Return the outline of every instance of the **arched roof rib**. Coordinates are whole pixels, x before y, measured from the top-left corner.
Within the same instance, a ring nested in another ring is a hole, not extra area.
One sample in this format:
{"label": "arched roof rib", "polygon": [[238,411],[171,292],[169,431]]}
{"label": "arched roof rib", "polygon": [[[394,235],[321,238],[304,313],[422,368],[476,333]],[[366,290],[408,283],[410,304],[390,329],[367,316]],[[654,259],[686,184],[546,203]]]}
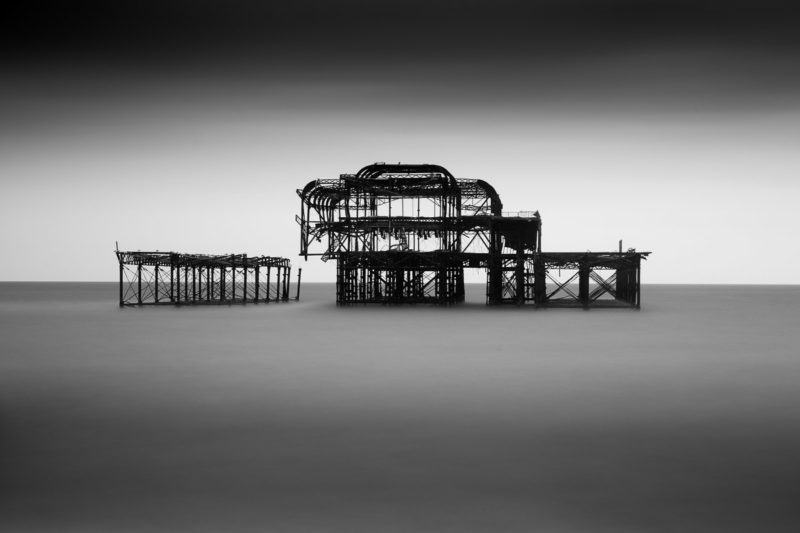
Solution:
{"label": "arched roof rib", "polygon": [[[440,184],[444,192],[449,196],[460,196],[460,190],[456,179],[447,169],[439,165],[427,164],[394,164],[376,163],[362,168],[356,174],[354,180],[363,182],[378,181],[390,181],[399,178],[404,185],[408,185],[409,190],[414,190],[414,186],[425,184]],[[424,196],[427,192],[422,188],[417,194]],[[367,189],[370,185],[363,184]],[[396,186],[397,182],[392,185]]]}
{"label": "arched roof rib", "polygon": [[343,199],[347,197],[347,191],[340,180],[315,180],[307,184],[302,190],[297,191],[303,201],[309,205],[316,208],[328,208],[336,204]]}
{"label": "arched roof rib", "polygon": [[486,198],[490,201],[492,214],[498,216],[502,215],[502,203],[499,196],[494,187],[484,180],[469,180],[459,179],[458,182],[462,198]]}
{"label": "arched roof rib", "polygon": [[355,176],[360,179],[376,179],[383,175],[392,174],[440,174],[448,179],[455,187],[456,183],[456,179],[447,169],[439,165],[427,164],[394,164],[377,163],[363,167]]}
{"label": "arched roof rib", "polygon": [[[420,196],[445,194],[463,199],[475,199],[486,198],[490,203],[491,214],[498,216],[502,215],[502,202],[494,187],[484,180],[475,180],[457,179],[445,168],[439,165],[425,164],[415,165],[393,164],[374,164],[363,167],[355,174],[342,174],[339,179],[330,180],[317,180],[310,182],[298,193],[305,202],[316,208],[330,208],[349,196],[352,189],[364,190],[378,196],[382,195],[391,196],[399,193],[411,196]],[[398,184],[402,184],[402,188],[398,191]],[[392,183],[386,183],[395,179],[399,180]]]}

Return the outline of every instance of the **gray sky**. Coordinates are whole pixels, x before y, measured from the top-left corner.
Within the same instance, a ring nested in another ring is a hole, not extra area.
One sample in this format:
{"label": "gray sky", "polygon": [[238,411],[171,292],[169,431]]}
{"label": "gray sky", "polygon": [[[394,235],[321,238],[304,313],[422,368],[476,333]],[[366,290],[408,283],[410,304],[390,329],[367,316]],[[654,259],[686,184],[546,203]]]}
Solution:
{"label": "gray sky", "polygon": [[[611,250],[622,237],[625,245],[655,252],[643,268],[645,283],[799,283],[800,273],[788,266],[800,260],[793,216],[800,194],[800,83],[797,39],[778,8],[708,3],[704,12],[673,3],[651,2],[649,10],[636,9],[636,3],[610,2],[608,10],[589,10],[590,3],[572,2],[572,12],[543,1],[535,12],[506,1],[507,12],[473,1],[452,20],[446,1],[422,24],[404,9],[363,11],[350,1],[339,12],[320,12],[312,2],[276,13],[255,8],[217,23],[211,1],[191,11],[173,11],[156,21],[144,10],[128,24],[95,33],[64,29],[45,38],[21,34],[8,38],[0,79],[0,243],[7,261],[0,262],[0,280],[115,280],[114,247],[208,253],[242,253],[290,256],[308,281],[334,281],[333,265],[298,259],[297,190],[311,179],[335,177],[376,161],[442,164],[458,177],[487,179],[496,187],[507,210],[539,210],[543,217],[543,248],[550,251]],[[265,38],[247,17],[266,20],[277,30]],[[764,254],[784,256],[778,269],[765,269]],[[180,14],[194,14],[191,24],[183,24]]]}

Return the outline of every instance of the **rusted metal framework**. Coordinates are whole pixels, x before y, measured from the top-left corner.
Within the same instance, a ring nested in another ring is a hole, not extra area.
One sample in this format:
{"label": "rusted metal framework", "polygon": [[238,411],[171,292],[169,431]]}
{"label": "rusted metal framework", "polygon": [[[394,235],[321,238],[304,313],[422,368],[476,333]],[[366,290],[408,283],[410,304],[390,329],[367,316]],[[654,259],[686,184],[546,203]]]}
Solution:
{"label": "rusted metal framework", "polygon": [[[504,303],[519,304],[532,303],[549,306],[612,307],[640,307],[640,282],[641,260],[650,253],[631,250],[626,252],[568,252],[525,254],[514,257],[502,257],[500,269],[500,291],[496,294],[487,294],[487,301],[500,304]],[[493,287],[491,280],[493,270],[489,269],[489,288]]]}
{"label": "rusted metal framework", "polygon": [[[122,251],[117,250],[116,254],[119,264],[119,306],[223,304],[285,301],[289,300],[291,267],[290,261],[284,258],[263,256],[249,257],[243,254],[233,255],[208,255],[161,252]],[[298,274],[298,297],[300,279]]]}
{"label": "rusted metal framework", "polygon": [[[482,180],[457,179],[443,167],[429,164],[413,165],[375,163],[363,168],[355,174],[343,174],[337,179],[321,179],[310,182],[297,192],[301,200],[300,215],[295,218],[300,226],[300,255],[337,260],[337,303],[454,303],[464,300],[464,268],[484,268],[487,273],[486,304],[517,304],[640,307],[640,263],[650,252],[565,253],[541,252],[541,218],[538,212],[503,213],[500,197],[490,184]],[[575,273],[564,278],[555,274],[563,271]]]}

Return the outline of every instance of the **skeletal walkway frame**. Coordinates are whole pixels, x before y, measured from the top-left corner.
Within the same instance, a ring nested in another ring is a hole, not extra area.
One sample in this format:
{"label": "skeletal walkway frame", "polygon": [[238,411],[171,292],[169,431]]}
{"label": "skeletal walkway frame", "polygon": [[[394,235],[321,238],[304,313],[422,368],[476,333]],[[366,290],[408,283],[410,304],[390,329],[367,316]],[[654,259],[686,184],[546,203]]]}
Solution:
{"label": "skeletal walkway frame", "polygon": [[[493,295],[495,304],[518,304],[533,303],[540,306],[559,307],[632,307],[638,309],[641,305],[641,262],[650,252],[569,252],[520,254],[516,256],[504,255],[501,260],[501,273],[502,285],[499,295]],[[563,276],[558,275],[564,269],[568,273]]]}
{"label": "skeletal walkway frame", "polygon": [[249,257],[245,254],[227,255],[207,255],[166,252],[116,251],[119,267],[119,306],[221,304],[287,301],[289,297],[291,265],[287,258],[263,256]]}
{"label": "skeletal walkway frame", "polygon": [[[355,174],[343,174],[337,179],[313,180],[297,192],[301,200],[301,210],[296,219],[300,227],[300,254],[307,259],[309,255],[337,261],[337,303],[454,303],[464,300],[464,268],[484,268],[487,273],[486,304],[599,307],[604,306],[640,307],[640,265],[650,252],[541,252],[541,218],[538,212],[503,213],[500,197],[490,184],[482,180],[457,179],[443,167],[436,165],[390,165],[378,163],[363,168]],[[576,273],[562,281],[554,272],[574,269]]]}

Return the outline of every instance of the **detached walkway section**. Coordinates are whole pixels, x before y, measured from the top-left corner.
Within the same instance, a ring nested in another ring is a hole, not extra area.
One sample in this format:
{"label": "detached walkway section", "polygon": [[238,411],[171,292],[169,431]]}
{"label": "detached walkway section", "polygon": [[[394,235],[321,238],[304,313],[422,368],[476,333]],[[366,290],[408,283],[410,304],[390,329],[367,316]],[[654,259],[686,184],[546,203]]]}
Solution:
{"label": "detached walkway section", "polygon": [[[289,301],[291,264],[287,258],[263,256],[249,257],[245,254],[217,255],[186,254],[170,252],[115,251],[119,263],[119,306],[224,304]],[[300,276],[298,272],[297,298],[299,298]]]}

